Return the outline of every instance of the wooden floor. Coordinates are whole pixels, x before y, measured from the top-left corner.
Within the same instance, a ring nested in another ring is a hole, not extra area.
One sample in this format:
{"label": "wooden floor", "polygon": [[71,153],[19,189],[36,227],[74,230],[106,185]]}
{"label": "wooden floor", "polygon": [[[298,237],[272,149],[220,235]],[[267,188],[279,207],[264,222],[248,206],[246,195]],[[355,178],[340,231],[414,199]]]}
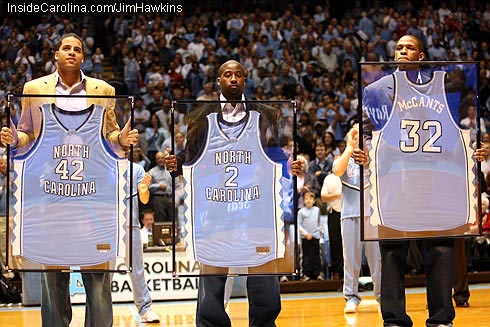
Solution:
{"label": "wooden floor", "polygon": [[[336,327],[341,326],[382,327],[382,321],[376,302],[370,292],[362,293],[363,298],[357,314],[344,315],[343,310],[345,302],[340,292],[327,292],[323,293],[282,294],[282,310],[277,322],[277,327],[300,327],[304,326],[313,327]],[[152,305],[152,309],[160,316],[161,320],[160,324],[145,324],[140,322],[135,306],[131,303],[114,305],[114,327],[151,326],[187,327],[194,326],[195,301],[180,301],[178,302],[157,302]],[[471,295],[469,308],[456,308],[456,318],[454,322],[455,327],[486,327],[490,326],[490,311],[489,300],[490,284],[476,284],[470,286]],[[0,327],[32,327],[41,326],[39,307],[10,307],[2,306],[0,310]],[[412,288],[407,290],[407,309],[414,322],[414,326],[424,326],[427,315],[425,293],[425,288]],[[246,299],[232,299],[228,309],[234,327],[248,327]],[[74,305],[74,315],[71,327],[83,327],[84,305]]]}

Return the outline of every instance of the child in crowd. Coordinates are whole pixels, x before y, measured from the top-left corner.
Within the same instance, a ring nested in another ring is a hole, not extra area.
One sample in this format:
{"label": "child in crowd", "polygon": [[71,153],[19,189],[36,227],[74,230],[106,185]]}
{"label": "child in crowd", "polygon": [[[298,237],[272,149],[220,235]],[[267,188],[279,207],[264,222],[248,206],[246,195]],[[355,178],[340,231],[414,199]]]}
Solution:
{"label": "child in crowd", "polygon": [[304,196],[304,207],[301,208],[298,213],[298,228],[301,235],[301,244],[303,256],[302,259],[302,264],[303,276],[302,280],[306,281],[313,279],[324,280],[323,274],[321,271],[320,244],[319,246],[320,232],[320,209],[315,205],[316,197],[313,192],[307,192]]}
{"label": "child in crowd", "polygon": [[97,47],[94,54],[92,55],[93,67],[94,77],[97,78],[101,79],[102,77],[102,73],[104,72],[103,63],[104,59],[104,55],[100,47]]}

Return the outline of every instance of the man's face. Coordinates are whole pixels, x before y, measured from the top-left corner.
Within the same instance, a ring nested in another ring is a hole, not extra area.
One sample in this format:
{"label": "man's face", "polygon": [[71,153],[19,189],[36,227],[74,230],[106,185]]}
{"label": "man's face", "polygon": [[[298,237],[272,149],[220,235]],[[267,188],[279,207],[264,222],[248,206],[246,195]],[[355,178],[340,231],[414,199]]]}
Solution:
{"label": "man's face", "polygon": [[155,156],[156,163],[161,167],[164,167],[165,165],[165,156],[162,152],[158,152]]}
{"label": "man's face", "polygon": [[142,109],[143,107],[144,102],[143,101],[143,100],[139,98],[135,100],[135,108]]}
{"label": "man's face", "polygon": [[179,133],[176,133],[175,136],[175,143],[180,146],[181,145],[184,143],[184,139],[185,139],[183,134]]}
{"label": "man's face", "polygon": [[83,49],[82,44],[77,38],[73,37],[68,37],[63,39],[61,44],[59,48],[55,53],[55,58],[58,58],[58,69],[65,71],[78,71],[84,59]]}
{"label": "man's face", "polygon": [[411,36],[407,35],[399,39],[396,46],[395,51],[395,61],[419,61],[424,59],[424,53],[419,48],[416,37]]}
{"label": "man's face", "polygon": [[241,97],[245,82],[245,76],[242,68],[239,64],[231,62],[233,63],[225,63],[226,66],[218,81],[220,85],[222,93],[226,99],[241,99]]}
{"label": "man's face", "polygon": [[153,98],[156,100],[160,100],[161,94],[159,90],[154,90],[153,93]]}
{"label": "man's face", "polygon": [[326,150],[324,146],[317,146],[315,149],[315,154],[318,159],[324,159],[326,156]]}
{"label": "man's face", "polygon": [[145,213],[143,217],[143,224],[146,228],[151,229],[154,223],[154,215],[151,213]]}

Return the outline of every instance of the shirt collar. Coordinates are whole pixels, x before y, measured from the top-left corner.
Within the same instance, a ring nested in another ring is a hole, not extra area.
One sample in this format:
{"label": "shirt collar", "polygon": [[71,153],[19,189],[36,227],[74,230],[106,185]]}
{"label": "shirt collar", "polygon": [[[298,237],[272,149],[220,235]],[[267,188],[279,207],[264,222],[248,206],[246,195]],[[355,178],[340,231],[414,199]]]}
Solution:
{"label": "shirt collar", "polygon": [[[220,93],[219,100],[221,101],[220,106],[221,104],[221,109],[223,110],[225,105],[227,104],[225,103],[229,101],[223,96],[225,95],[221,94]],[[243,93],[242,96],[241,101],[245,101],[245,97]],[[245,103],[242,103],[243,107],[246,108]]]}
{"label": "shirt collar", "polygon": [[[57,69],[55,72],[56,87],[57,86],[61,85],[66,88],[67,88],[66,84],[64,84],[58,71]],[[83,83],[85,84],[86,82],[86,75],[82,72],[84,71],[80,70],[81,77],[80,82],[73,86],[72,88],[73,88]]]}

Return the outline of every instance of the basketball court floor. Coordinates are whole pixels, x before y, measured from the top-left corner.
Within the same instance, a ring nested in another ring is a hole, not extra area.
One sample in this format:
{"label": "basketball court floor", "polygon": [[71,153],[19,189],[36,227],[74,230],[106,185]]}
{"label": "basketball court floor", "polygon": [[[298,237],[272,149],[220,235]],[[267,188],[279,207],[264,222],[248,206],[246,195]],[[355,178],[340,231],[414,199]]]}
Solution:
{"label": "basketball court floor", "polygon": [[[343,310],[345,302],[340,292],[319,292],[317,293],[306,293],[282,294],[282,311],[276,322],[278,327],[345,327],[349,326],[370,327],[382,327],[381,315],[378,310],[378,306],[371,291],[361,293],[363,300],[356,314],[344,314]],[[154,326],[177,327],[188,327],[195,326],[195,316],[196,300],[186,301],[154,302],[152,309],[161,317],[161,322],[156,324],[147,324],[141,323],[135,306],[131,303],[114,304],[114,327]],[[490,284],[472,284],[470,287],[471,295],[469,308],[456,308],[456,318],[454,322],[455,327],[490,327]],[[40,311],[38,306],[33,307],[5,306],[0,306],[0,327],[32,327],[41,326]],[[425,326],[425,320],[427,316],[425,288],[411,288],[406,290],[407,296],[407,310],[414,322],[414,326]],[[227,309],[232,320],[233,327],[248,327],[248,305],[245,298],[232,299]],[[72,327],[83,327],[84,315],[84,305],[74,305]]]}

